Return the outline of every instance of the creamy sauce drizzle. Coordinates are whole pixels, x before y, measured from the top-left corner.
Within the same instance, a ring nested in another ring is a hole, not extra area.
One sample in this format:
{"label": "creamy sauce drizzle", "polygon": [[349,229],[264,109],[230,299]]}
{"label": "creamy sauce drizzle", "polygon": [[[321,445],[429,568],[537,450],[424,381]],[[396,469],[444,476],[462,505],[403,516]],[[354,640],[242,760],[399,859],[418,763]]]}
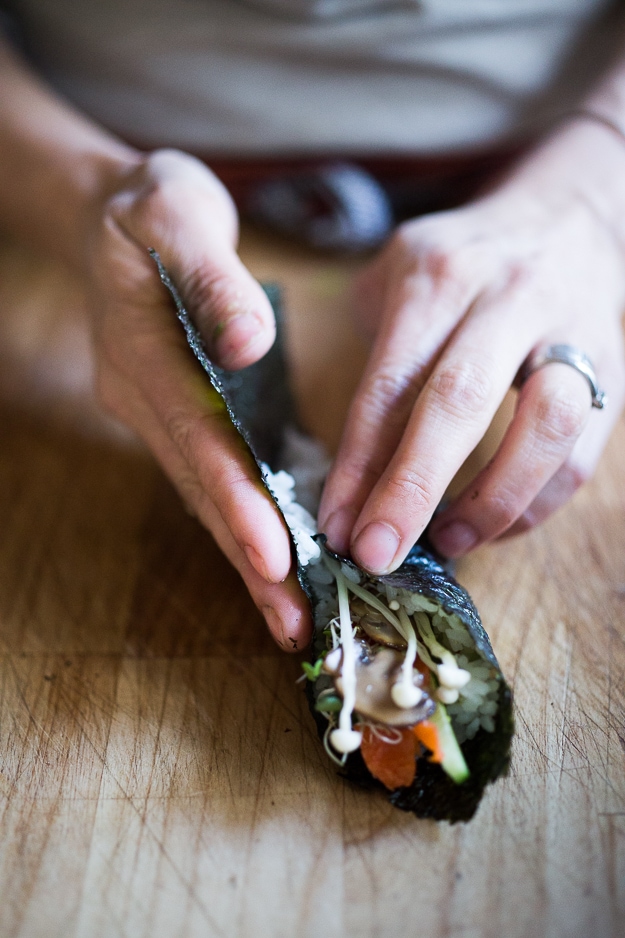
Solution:
{"label": "creamy sauce drizzle", "polygon": [[339,727],[330,733],[330,743],[337,752],[348,753],[358,749],[362,740],[362,734],[352,728],[352,715],[355,707],[356,685],[356,652],[349,604],[349,600],[345,576],[338,570],[333,570],[336,579],[339,605],[340,639],[342,654],[341,674],[343,689],[343,702],[339,717]]}

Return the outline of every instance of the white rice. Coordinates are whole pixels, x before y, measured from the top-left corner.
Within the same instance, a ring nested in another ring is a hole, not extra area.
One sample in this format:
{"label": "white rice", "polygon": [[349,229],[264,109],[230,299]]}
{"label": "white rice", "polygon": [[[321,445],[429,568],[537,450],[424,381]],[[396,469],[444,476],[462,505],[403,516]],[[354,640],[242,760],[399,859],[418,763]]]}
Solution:
{"label": "white rice", "polygon": [[317,511],[324,482],[330,467],[330,459],[323,445],[317,441],[301,433],[293,427],[288,427],[285,432],[282,460],[283,466],[293,478],[296,501],[313,516]]}
{"label": "white rice", "polygon": [[293,476],[283,470],[273,473],[267,465],[263,464],[261,468],[264,481],[276,499],[295,542],[299,562],[304,566],[311,564],[318,564],[321,557],[321,548],[313,539],[313,535],[317,533],[317,526],[316,519],[300,504],[296,501],[295,488],[295,482]]}
{"label": "white rice", "polygon": [[[492,733],[495,729],[494,716],[497,711],[500,682],[496,669],[479,654],[467,629],[458,617],[438,614],[432,617],[432,627],[435,634],[444,646],[453,648],[458,666],[467,670],[471,675],[471,680],[460,692],[459,701],[446,707],[459,744],[474,737],[480,728]],[[461,648],[465,648],[465,653],[459,653]],[[442,626],[446,619],[446,628]]]}
{"label": "white rice", "polygon": [[446,706],[459,744],[474,737],[480,728],[492,733],[495,728],[494,717],[498,708],[499,680],[496,669],[480,655],[468,630],[457,615],[448,613],[436,603],[420,595],[387,586],[386,591],[388,600],[395,599],[401,603],[409,614],[419,611],[425,612],[429,619],[435,636],[444,647],[452,651],[459,667],[469,671],[472,679],[459,692],[459,700]]}

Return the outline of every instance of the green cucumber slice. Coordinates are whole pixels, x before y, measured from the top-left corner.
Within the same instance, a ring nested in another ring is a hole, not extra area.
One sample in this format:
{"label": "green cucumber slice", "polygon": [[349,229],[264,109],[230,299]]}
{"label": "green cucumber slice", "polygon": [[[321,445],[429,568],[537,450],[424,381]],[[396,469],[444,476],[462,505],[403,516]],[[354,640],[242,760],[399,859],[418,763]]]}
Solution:
{"label": "green cucumber slice", "polygon": [[444,705],[439,702],[433,715],[430,719],[437,729],[443,754],[442,768],[453,781],[459,784],[467,780],[470,774],[466,761],[454,733],[449,716]]}

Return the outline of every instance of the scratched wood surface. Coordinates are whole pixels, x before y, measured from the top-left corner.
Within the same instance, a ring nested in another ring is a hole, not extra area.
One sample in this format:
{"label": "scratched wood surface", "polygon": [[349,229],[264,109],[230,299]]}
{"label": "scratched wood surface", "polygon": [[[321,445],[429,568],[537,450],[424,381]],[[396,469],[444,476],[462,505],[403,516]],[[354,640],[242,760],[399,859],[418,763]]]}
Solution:
{"label": "scratched wood surface", "polygon": [[[201,938],[309,938],[409,938],[577,938],[625,936],[625,425],[621,420],[595,481],[550,523],[527,537],[477,552],[458,572],[479,605],[504,670],[515,688],[518,727],[510,776],[489,789],[473,822],[457,826],[417,820],[388,806],[384,799],[340,783],[320,748],[297,679],[299,662],[274,648],[237,576],[182,506],[148,455],[128,434],[98,414],[89,392],[90,364],[82,291],[64,270],[6,242],[0,248],[0,929],[3,938]],[[365,353],[344,314],[351,263],[320,259],[247,233],[242,250],[257,275],[285,283],[294,382],[305,424],[332,447]]]}

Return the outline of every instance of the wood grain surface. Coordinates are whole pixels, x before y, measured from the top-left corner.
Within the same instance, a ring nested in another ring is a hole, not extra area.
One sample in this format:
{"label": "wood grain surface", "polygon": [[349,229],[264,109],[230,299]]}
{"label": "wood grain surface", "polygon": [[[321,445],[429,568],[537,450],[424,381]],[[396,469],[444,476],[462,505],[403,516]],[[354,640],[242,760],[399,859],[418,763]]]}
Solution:
{"label": "wood grain surface", "polygon": [[[517,730],[511,774],[489,789],[473,822],[457,826],[417,820],[390,807],[382,796],[353,789],[338,779],[319,745],[299,684],[299,661],[274,647],[238,577],[180,502],[147,453],[130,435],[99,414],[89,391],[91,364],[82,290],[62,268],[5,241],[0,248],[0,933],[3,938],[301,938],[540,938],[613,938],[625,935],[625,424],[620,422],[595,480],[540,531],[472,555],[458,570],[483,616],[516,699]],[[285,284],[294,385],[305,425],[332,448],[366,353],[346,316],[348,279],[355,263],[318,258],[247,232],[242,252],[257,276]]]}

